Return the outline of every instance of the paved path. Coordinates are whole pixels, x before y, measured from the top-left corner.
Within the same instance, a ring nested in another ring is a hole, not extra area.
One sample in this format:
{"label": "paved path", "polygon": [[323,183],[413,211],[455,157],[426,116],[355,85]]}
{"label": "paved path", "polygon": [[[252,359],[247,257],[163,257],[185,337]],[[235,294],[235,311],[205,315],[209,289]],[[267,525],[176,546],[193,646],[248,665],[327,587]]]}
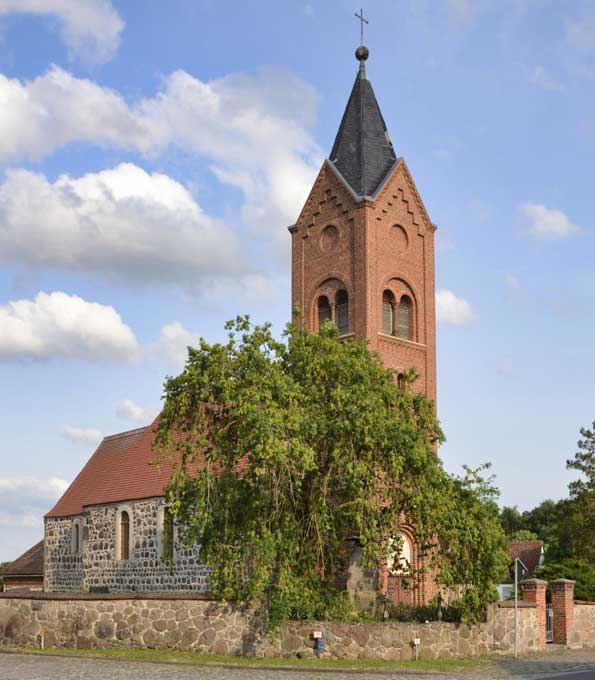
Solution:
{"label": "paved path", "polygon": [[246,668],[236,669],[123,661],[117,660],[28,655],[22,654],[0,654],[0,680],[258,680],[381,680],[385,678],[396,680],[595,680],[595,651],[550,653],[517,661],[507,660],[496,660],[494,666],[477,671],[457,674],[408,674],[386,671],[381,673],[303,670],[298,672],[269,669],[263,670]]}

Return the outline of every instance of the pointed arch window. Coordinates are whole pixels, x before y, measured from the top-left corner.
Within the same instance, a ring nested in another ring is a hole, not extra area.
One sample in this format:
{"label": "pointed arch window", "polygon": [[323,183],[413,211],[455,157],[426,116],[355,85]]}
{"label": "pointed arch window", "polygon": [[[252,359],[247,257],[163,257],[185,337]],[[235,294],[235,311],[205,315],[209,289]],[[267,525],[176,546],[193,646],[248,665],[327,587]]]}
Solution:
{"label": "pointed arch window", "polygon": [[382,305],[382,326],[384,334],[391,335],[394,333],[394,315],[395,301],[394,296],[391,291],[386,290],[383,294]]}
{"label": "pointed arch window", "polygon": [[336,323],[339,331],[339,335],[345,335],[349,333],[349,307],[348,294],[344,289],[337,292],[335,301],[336,307]]}
{"label": "pointed arch window", "polygon": [[397,336],[401,338],[410,340],[413,339],[413,305],[410,297],[406,295],[403,295],[400,300],[397,311]]}
{"label": "pointed arch window", "polygon": [[120,523],[119,560],[128,560],[130,552],[130,517],[127,511],[122,511],[120,518]]}
{"label": "pointed arch window", "polygon": [[332,319],[332,314],[330,302],[326,296],[320,296],[318,299],[318,328],[320,329],[324,323]]}

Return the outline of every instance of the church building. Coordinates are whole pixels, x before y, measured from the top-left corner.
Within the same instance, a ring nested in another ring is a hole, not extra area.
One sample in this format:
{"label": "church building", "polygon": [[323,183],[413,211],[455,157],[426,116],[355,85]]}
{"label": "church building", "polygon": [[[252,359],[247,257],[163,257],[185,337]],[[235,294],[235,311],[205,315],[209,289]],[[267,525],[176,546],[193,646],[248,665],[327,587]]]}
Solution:
{"label": "church building", "polygon": [[[404,159],[397,156],[366,71],[367,47],[357,48],[358,72],[330,156],[325,160],[296,223],[289,228],[292,244],[292,309],[313,332],[329,319],[337,324],[341,339],[368,338],[371,349],[379,353],[403,389],[419,390],[435,403],[436,389],[434,246],[435,226],[431,223]],[[201,564],[198,547],[188,548],[181,543],[165,504],[164,490],[171,472],[167,465],[152,466],[154,425],[106,437],[57,504],[45,517],[44,582],[45,591],[146,592],[207,592],[209,585],[207,566]],[[378,589],[389,594],[395,601],[413,601],[411,591],[406,597],[400,587],[403,578],[400,560],[417,561],[413,536],[403,533],[401,555],[394,558],[379,580]],[[414,368],[419,378],[410,386],[403,375]],[[162,558],[171,559],[172,569]]]}

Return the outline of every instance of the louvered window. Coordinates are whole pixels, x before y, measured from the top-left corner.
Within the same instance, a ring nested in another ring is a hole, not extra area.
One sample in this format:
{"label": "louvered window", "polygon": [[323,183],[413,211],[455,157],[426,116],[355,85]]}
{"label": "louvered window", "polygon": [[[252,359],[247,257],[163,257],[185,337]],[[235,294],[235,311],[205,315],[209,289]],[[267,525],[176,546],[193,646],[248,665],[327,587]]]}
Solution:
{"label": "louvered window", "polygon": [[349,312],[348,295],[345,290],[340,290],[336,296],[336,323],[339,331],[339,335],[345,335],[349,333]]}
{"label": "louvered window", "polygon": [[397,313],[397,333],[398,337],[406,339],[412,339],[412,307],[413,309],[411,299],[407,296],[403,296],[399,303]]}
{"label": "louvered window", "polygon": [[331,320],[332,316],[331,311],[331,307],[328,299],[325,295],[318,298],[318,324],[319,330],[324,323]]}
{"label": "louvered window", "polygon": [[120,543],[119,560],[129,560],[130,533],[130,518],[128,512],[122,511],[120,518]]}
{"label": "louvered window", "polygon": [[394,316],[394,297],[390,291],[385,291],[383,295],[382,307],[383,315],[383,334],[392,335],[394,331],[394,324],[393,320]]}

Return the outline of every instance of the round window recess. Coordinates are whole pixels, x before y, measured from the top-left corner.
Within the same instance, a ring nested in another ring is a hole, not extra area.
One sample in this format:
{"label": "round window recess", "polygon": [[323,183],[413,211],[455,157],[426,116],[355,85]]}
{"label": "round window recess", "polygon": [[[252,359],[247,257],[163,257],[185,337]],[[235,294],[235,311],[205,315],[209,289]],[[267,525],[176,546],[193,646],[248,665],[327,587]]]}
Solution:
{"label": "round window recess", "polygon": [[409,241],[407,233],[403,227],[399,225],[394,225],[391,229],[391,239],[396,248],[397,252],[403,252],[407,250],[409,243]]}
{"label": "round window recess", "polygon": [[321,250],[324,252],[329,252],[333,250],[336,246],[338,242],[339,238],[339,231],[335,226],[331,225],[325,228],[321,234],[320,243]]}

